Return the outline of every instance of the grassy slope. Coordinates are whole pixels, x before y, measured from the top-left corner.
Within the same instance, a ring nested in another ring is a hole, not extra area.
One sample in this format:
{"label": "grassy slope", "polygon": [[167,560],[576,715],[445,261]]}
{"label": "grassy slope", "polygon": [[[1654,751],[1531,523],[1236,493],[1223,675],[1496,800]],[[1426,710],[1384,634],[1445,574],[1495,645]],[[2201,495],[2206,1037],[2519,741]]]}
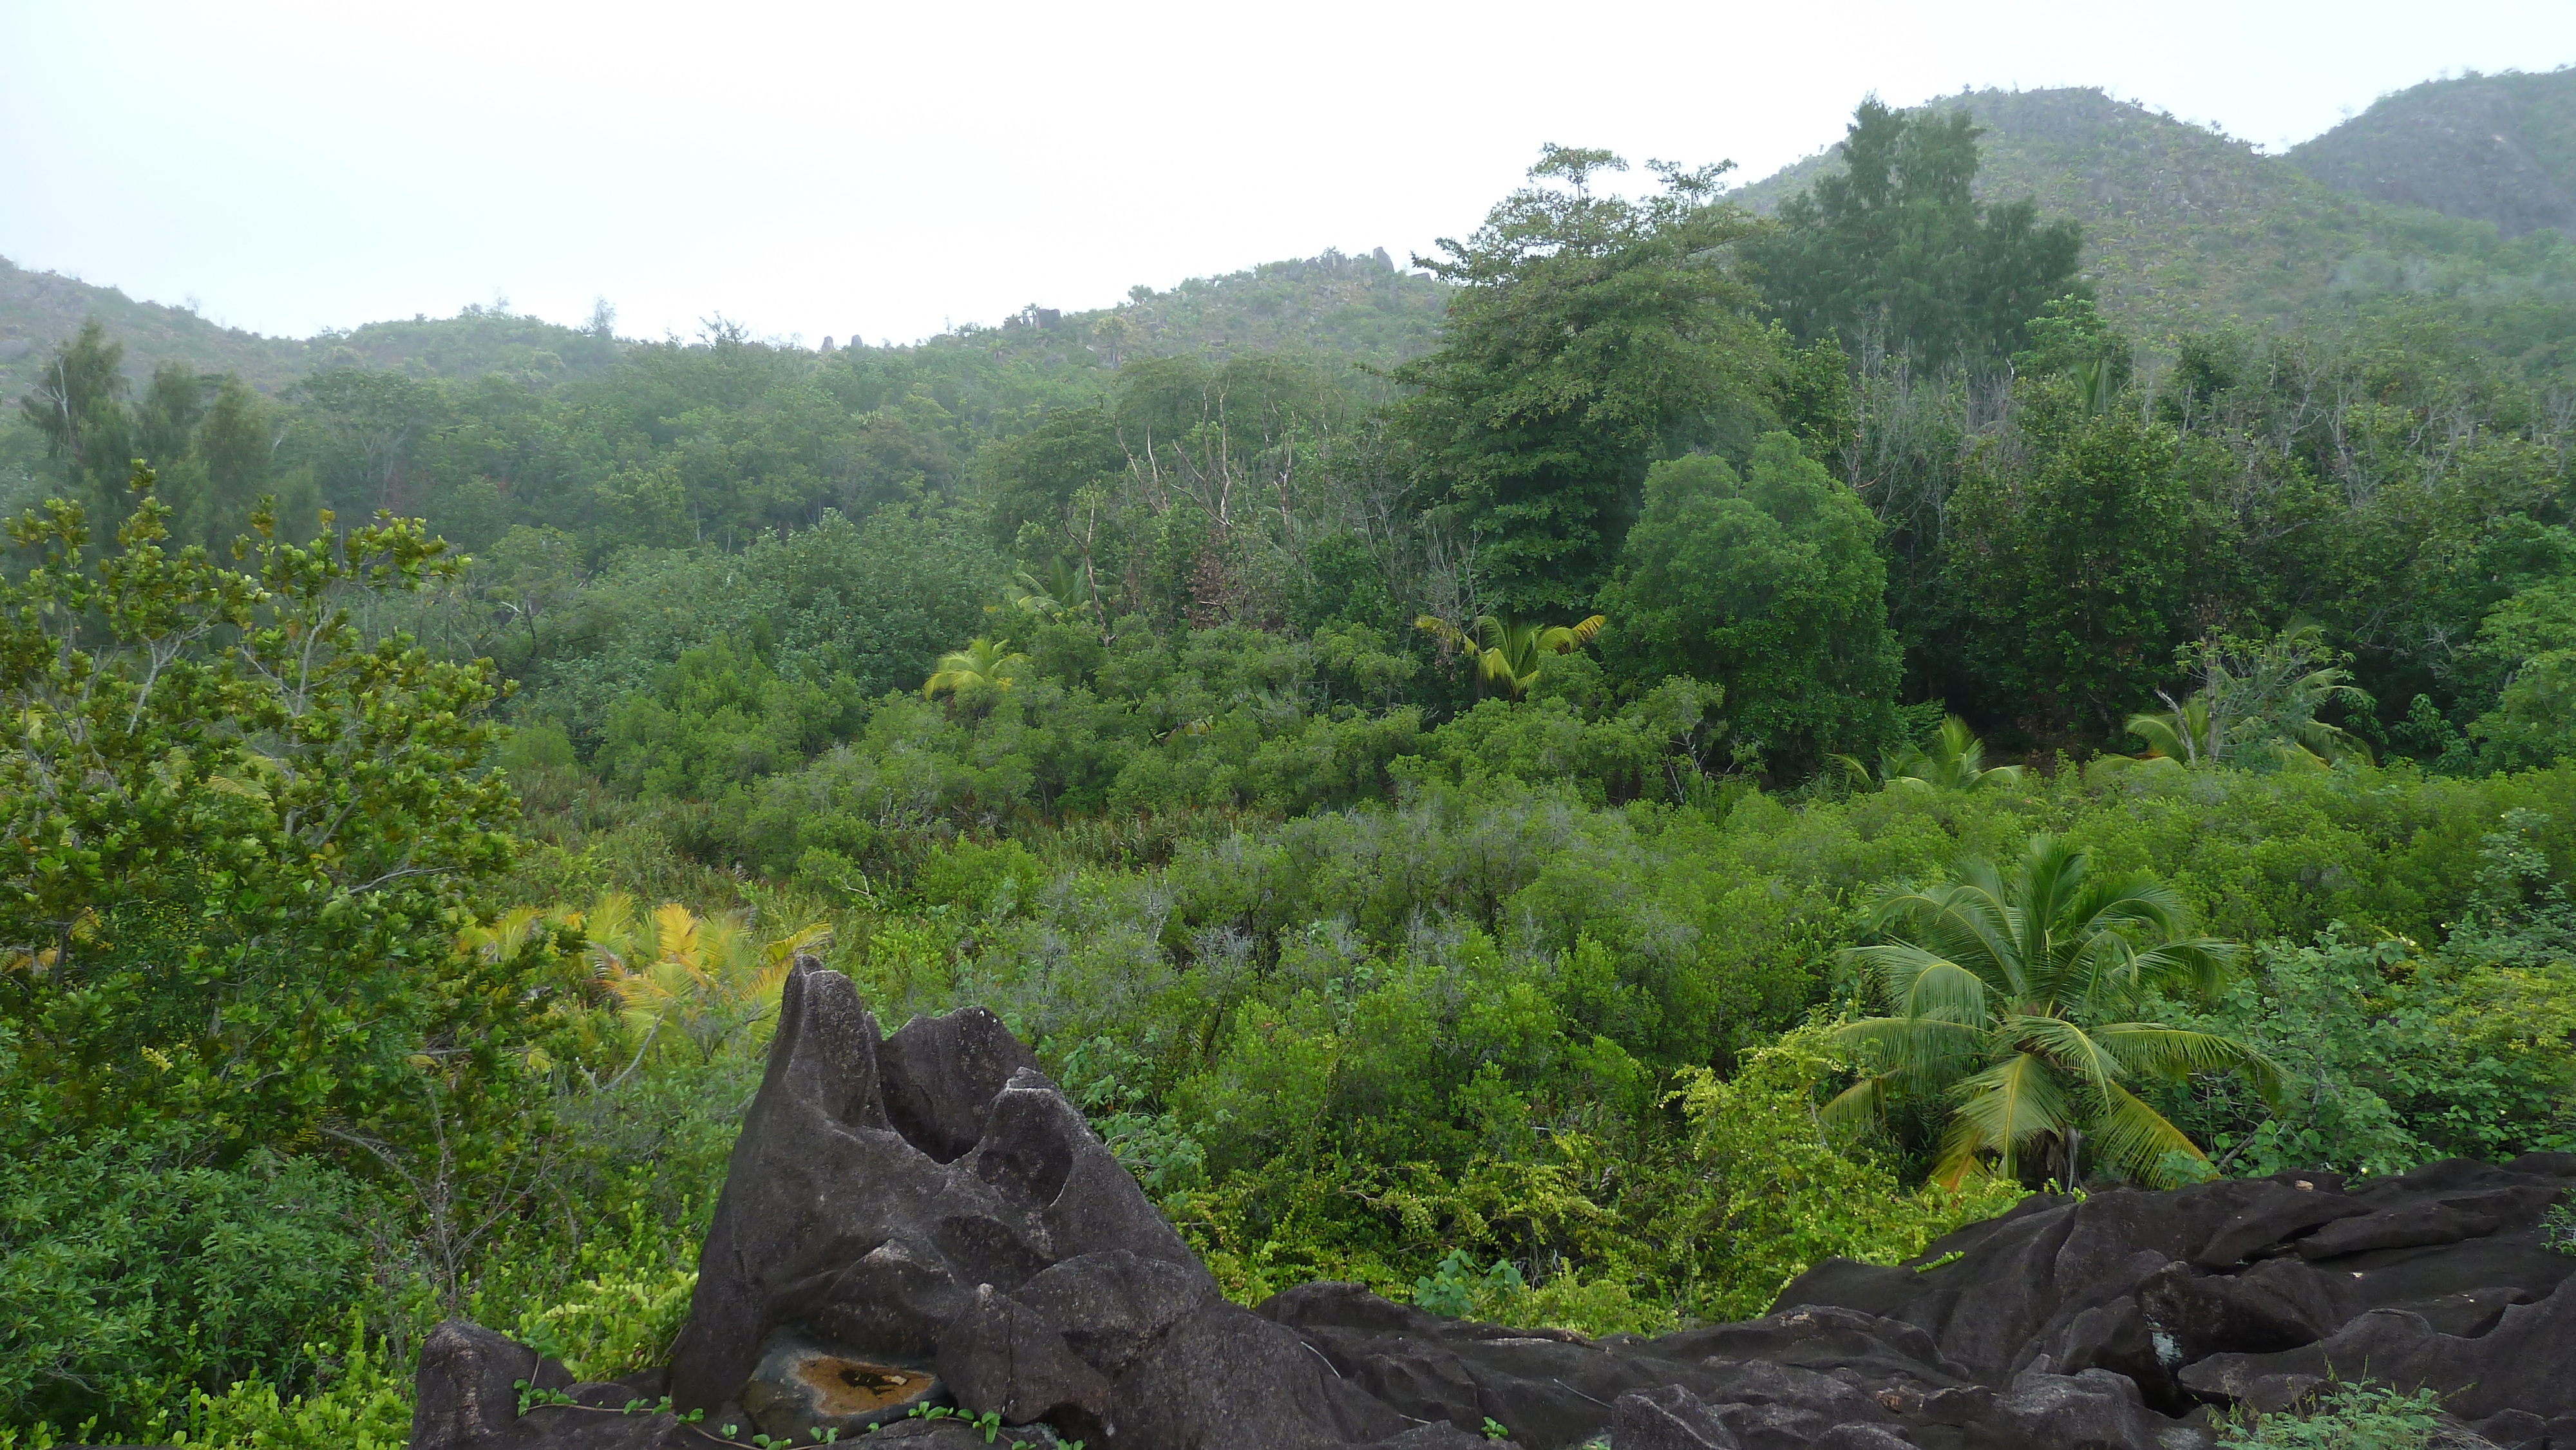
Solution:
{"label": "grassy slope", "polygon": [[[1931,107],[1969,110],[1986,130],[1978,192],[1988,199],[2036,198],[2045,215],[2074,217],[2086,227],[2086,271],[2096,279],[2106,311],[2148,340],[2233,319],[2261,323],[2396,292],[2457,293],[2557,285],[2555,270],[2530,244],[2502,244],[2492,226],[2339,194],[2289,163],[2219,133],[2082,88],[2022,92],[1982,91],[1937,99]],[[1758,211],[1768,212],[1840,163],[1833,147],[1734,193]]]}
{"label": "grassy slope", "polygon": [[2290,150],[2283,159],[2329,188],[2385,203],[2427,208],[2449,216],[2493,223],[2508,238],[2546,227],[2576,236],[2576,68],[2537,74],[2474,75],[2424,83],[2383,97],[2362,114]]}

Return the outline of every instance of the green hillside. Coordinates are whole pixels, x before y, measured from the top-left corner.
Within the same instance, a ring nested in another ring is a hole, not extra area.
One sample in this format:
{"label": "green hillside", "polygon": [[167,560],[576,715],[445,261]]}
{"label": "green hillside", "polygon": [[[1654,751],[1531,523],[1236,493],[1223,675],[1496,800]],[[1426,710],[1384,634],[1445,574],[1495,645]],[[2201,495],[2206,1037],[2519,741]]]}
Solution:
{"label": "green hillside", "polygon": [[[2231,320],[2280,323],[2322,307],[2356,305],[2401,296],[2438,301],[2481,323],[2499,300],[2560,300],[2576,280],[2576,263],[2554,237],[2501,238],[2491,226],[2338,194],[2284,159],[2263,155],[2249,144],[2085,87],[2021,92],[1979,91],[1936,99],[1926,109],[1967,109],[1985,131],[1977,192],[1985,199],[2036,198],[2044,217],[2074,217],[2086,230],[2086,273],[2096,281],[2105,314],[2146,339],[2157,339]],[[1733,195],[1765,215],[1840,163],[1836,146],[1737,190]],[[2531,329],[2526,309],[2504,350],[2554,363],[2555,324]]]}
{"label": "green hillside", "polygon": [[2472,75],[2424,83],[2383,97],[2362,114],[2290,150],[2284,158],[2304,173],[2335,190],[2390,204],[2427,208],[2452,217],[2493,223],[2506,238],[2545,228],[2576,236],[2576,68],[2535,74]]}
{"label": "green hillside", "polygon": [[[1030,308],[996,326],[968,325],[895,351],[988,353],[991,360],[1051,371],[1116,365],[1130,357],[1203,355],[1218,359],[1255,352],[1295,351],[1375,365],[1400,361],[1430,347],[1449,294],[1445,284],[1397,268],[1382,250],[1370,256],[1324,255],[1273,262],[1216,277],[1188,279],[1166,290],[1139,287],[1120,305],[1083,311]],[[215,325],[189,309],[132,300],[119,290],[0,261],[0,398],[22,395],[41,359],[94,315],[125,348],[125,370],[139,381],[164,361],[177,360],[211,373],[236,372],[261,391],[275,393],[315,369],[356,366],[426,378],[463,379],[501,372],[538,389],[607,368],[625,351],[604,316],[590,327],[574,328],[498,308],[468,305],[453,317],[384,321],[308,339],[270,337]]]}
{"label": "green hillside", "polygon": [[219,326],[186,308],[129,299],[120,289],[92,285],[54,272],[28,271],[0,257],[0,396],[16,397],[29,385],[33,370],[58,342],[76,332],[86,317],[97,316],[114,337],[126,343],[128,366],[142,376],[163,360],[180,360],[210,371],[236,371],[256,386],[273,389],[304,373],[312,345],[301,339],[272,338]]}
{"label": "green hillside", "polygon": [[1079,350],[1111,364],[1136,356],[1225,356],[1289,350],[1370,363],[1389,363],[1419,354],[1433,345],[1450,293],[1446,283],[1397,269],[1382,248],[1373,255],[1353,257],[1332,250],[1313,258],[1274,262],[1211,278],[1193,278],[1165,291],[1134,288],[1126,304],[1064,314],[1032,307],[996,328],[971,327],[925,341],[923,347],[999,347],[1004,358],[1020,357],[1062,365]]}

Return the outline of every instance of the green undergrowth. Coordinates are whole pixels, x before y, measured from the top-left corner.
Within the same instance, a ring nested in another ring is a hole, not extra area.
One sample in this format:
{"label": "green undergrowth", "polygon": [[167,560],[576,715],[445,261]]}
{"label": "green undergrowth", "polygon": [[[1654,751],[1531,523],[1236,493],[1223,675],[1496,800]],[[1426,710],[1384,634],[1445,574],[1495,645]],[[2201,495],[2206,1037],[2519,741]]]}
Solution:
{"label": "green undergrowth", "polygon": [[2338,1382],[2328,1386],[2294,1409],[2268,1413],[2243,1412],[2223,1421],[2219,1439],[2220,1450],[2429,1450],[2444,1426],[2440,1397],[2428,1389],[2405,1391],[2372,1382]]}

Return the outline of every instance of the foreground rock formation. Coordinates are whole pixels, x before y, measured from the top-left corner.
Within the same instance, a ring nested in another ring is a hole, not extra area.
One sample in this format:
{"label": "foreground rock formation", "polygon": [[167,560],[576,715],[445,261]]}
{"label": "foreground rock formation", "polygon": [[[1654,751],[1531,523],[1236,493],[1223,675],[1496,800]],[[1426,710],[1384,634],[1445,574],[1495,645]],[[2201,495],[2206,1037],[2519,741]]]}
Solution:
{"label": "foreground rock formation", "polygon": [[1768,1317],[1643,1340],[1445,1320],[1338,1282],[1301,1285],[1249,1311],[1225,1301],[1189,1249],[998,1019],[972,1008],[881,1035],[846,978],[801,961],[788,980],[767,1073],[730,1161],[687,1324],[667,1366],[609,1384],[580,1384],[532,1350],[462,1321],[441,1325],[422,1352],[412,1450],[669,1450],[852,1438],[961,1446],[1085,1444],[1093,1450],[1467,1450],[1495,1423],[1528,1450],[1609,1442],[1618,1450],[2178,1450],[2207,1446],[2214,1407],[2287,1407],[2334,1376],[2439,1389],[2455,1417],[2504,1448],[2576,1450],[2576,1261],[2542,1241],[2541,1216],[2576,1184],[2576,1154],[2535,1154],[2501,1167],[2456,1160],[2357,1186],[2322,1172],[2072,1200],[2043,1197],[1941,1240],[1915,1265],[1885,1268],[1832,1260],[1790,1284]]}

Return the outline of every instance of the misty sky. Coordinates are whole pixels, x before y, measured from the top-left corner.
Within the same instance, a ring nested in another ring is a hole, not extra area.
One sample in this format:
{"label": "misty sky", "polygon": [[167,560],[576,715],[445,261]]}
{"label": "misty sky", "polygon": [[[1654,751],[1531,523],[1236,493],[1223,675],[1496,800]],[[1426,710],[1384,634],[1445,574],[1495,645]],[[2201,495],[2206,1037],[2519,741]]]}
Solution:
{"label": "misty sky", "polygon": [[0,255],[264,332],[298,334],[506,298],[514,309],[576,323],[604,296],[627,335],[685,334],[718,312],[768,335],[906,340],[1022,306],[1106,306],[1128,290],[1335,247],[1405,254],[1469,229],[1549,141],[1692,162],[1731,157],[1752,180],[1833,140],[1865,92],[1905,105],[1967,86],[2092,85],[2280,150],[2388,92],[2449,70],[2544,70],[2576,61],[2576,2],[2507,0],[2045,4],[1001,5],[93,4],[0,0]]}

